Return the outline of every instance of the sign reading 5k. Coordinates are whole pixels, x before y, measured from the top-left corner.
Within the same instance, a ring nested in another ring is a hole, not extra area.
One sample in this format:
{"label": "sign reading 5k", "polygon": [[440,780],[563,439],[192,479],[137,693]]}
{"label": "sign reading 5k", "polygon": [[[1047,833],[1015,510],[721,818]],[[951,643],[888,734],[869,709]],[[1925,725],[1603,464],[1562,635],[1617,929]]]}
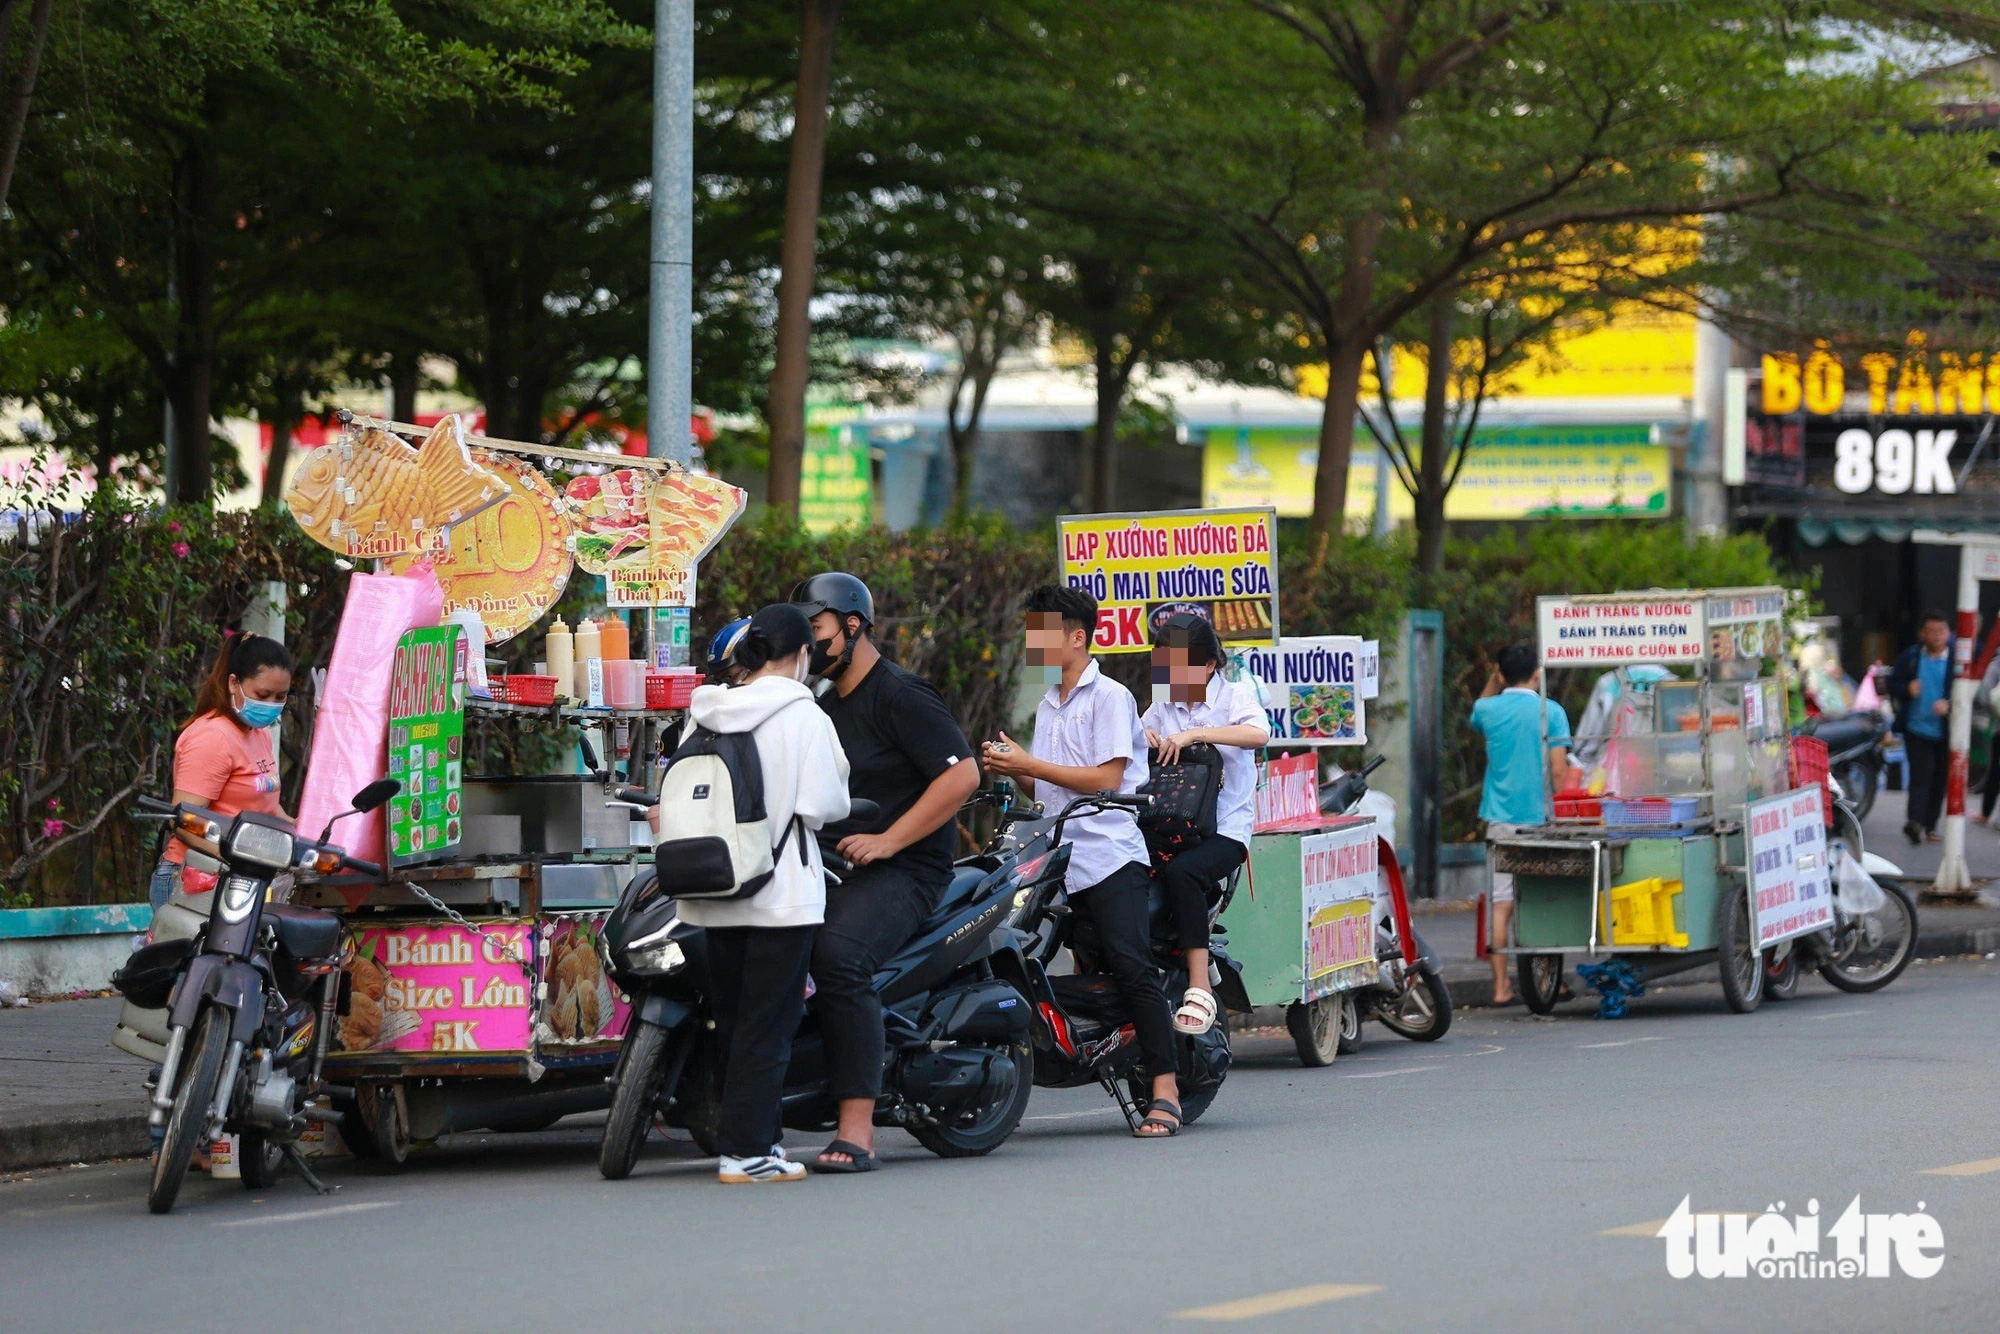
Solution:
{"label": "sign reading 5k", "polygon": [[[1913,1214],[1864,1214],[1858,1194],[1822,1236],[1819,1201],[1809,1199],[1805,1214],[1786,1217],[1782,1201],[1760,1214],[1693,1212],[1686,1196],[1656,1235],[1664,1241],[1668,1272],[1676,1280],[1698,1274],[1704,1278],[1885,1278],[1897,1271],[1916,1279],[1935,1277],[1944,1264],[1944,1240],[1939,1222],[1925,1213],[1921,1200]],[[1824,1254],[1823,1240],[1833,1242],[1833,1255]]]}

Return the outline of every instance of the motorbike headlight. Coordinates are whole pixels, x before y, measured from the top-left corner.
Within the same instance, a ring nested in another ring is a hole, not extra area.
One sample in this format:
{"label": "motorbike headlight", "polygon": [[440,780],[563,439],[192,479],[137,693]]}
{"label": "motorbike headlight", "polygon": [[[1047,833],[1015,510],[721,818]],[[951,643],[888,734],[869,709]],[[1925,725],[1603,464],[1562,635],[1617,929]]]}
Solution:
{"label": "motorbike headlight", "polygon": [[232,862],[243,861],[274,868],[288,868],[292,863],[294,851],[294,838],[289,832],[262,824],[238,822],[230,837],[228,855]]}
{"label": "motorbike headlight", "polygon": [[686,965],[685,952],[678,941],[667,940],[650,947],[633,951],[630,956],[633,967],[640,971],[669,975],[678,971]]}
{"label": "motorbike headlight", "polygon": [[264,882],[240,876],[230,876],[221,885],[217,908],[224,921],[233,924],[245,919],[265,888]]}

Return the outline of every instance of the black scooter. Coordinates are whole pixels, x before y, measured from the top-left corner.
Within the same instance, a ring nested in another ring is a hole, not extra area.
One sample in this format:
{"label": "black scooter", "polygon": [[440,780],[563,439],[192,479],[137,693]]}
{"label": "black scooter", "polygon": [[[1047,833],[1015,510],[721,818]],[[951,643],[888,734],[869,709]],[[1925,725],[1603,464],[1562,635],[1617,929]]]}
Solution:
{"label": "black scooter", "polygon": [[1829,770],[1858,819],[1865,819],[1871,810],[1882,783],[1885,763],[1882,746],[1889,729],[1888,721],[1878,711],[1857,711],[1841,717],[1821,717],[1815,720],[1811,733],[1827,745]]}
{"label": "black scooter", "polygon": [[[268,1188],[280,1163],[288,1163],[316,1192],[326,1193],[295,1147],[311,1119],[337,1124],[340,1115],[311,1101],[338,1092],[319,1076],[339,1006],[345,944],[341,919],[329,912],[265,900],[274,882],[301,868],[328,874],[345,868],[380,877],[382,869],[329,843],[333,820],[317,840],[301,839],[283,819],[251,812],[230,816],[140,797],[141,817],[169,820],[176,834],[217,844],[224,870],[213,893],[209,920],[192,939],[159,942],[137,951],[112,981],[127,998],[145,1008],[169,1007],[169,1041],[152,1100],[150,1124],[165,1127],[147,1196],[152,1213],[171,1211],[195,1151],[225,1130],[240,1134],[241,1180],[248,1189]],[[347,815],[375,809],[400,791],[400,781],[385,778],[358,792]]]}
{"label": "black scooter", "polygon": [[[875,975],[885,1024],[885,1076],[875,1124],[900,1126],[942,1158],[985,1155],[1004,1142],[1020,1123],[1034,1082],[1029,1004],[1014,980],[1027,971],[1005,921],[1023,884],[1016,859],[983,855],[960,862],[940,903],[910,940]],[[600,942],[612,980],[633,999],[633,1015],[611,1083],[614,1092],[598,1161],[607,1180],[629,1176],[653,1119],[688,1130],[703,1153],[718,1152],[722,1060],[710,1004],[704,931],[678,920],[673,900],[661,894],[651,872],[639,874],[606,921]],[[783,1124],[795,1130],[831,1130],[839,1111],[829,1093],[823,1039],[811,1001],[802,1000],[804,1015],[794,1043],[783,1099]],[[857,800],[849,820],[819,831],[823,858],[833,879],[851,868],[831,848],[843,836],[869,828],[880,815],[874,803]],[[626,788],[617,797],[636,806],[650,806],[654,796]]]}
{"label": "black scooter", "polygon": [[[1102,793],[1069,802],[1047,832],[1036,835],[1017,851],[1025,893],[1013,922],[1026,972],[1021,984],[1035,1003],[1035,1083],[1064,1089],[1097,1082],[1114,1098],[1135,1132],[1150,1100],[1150,1084],[1139,1071],[1141,1056],[1136,1033],[1114,981],[1098,966],[1094,928],[1076,918],[1066,900],[1065,877],[1071,849],[1061,841],[1063,825],[1072,818],[1109,809],[1144,810],[1152,798],[1137,794]],[[1193,1124],[1213,1102],[1232,1062],[1226,1025],[1219,1020],[1207,1033],[1194,1037],[1175,1033],[1182,1124]],[[1157,879],[1150,886],[1149,918],[1152,952],[1171,1006],[1178,1004],[1188,984],[1183,955]],[[1223,887],[1209,909],[1211,977],[1223,1009],[1246,1011],[1251,1008],[1238,966],[1228,954],[1227,938],[1217,932],[1217,921],[1233,896],[1240,871]],[[1064,946],[1070,950],[1077,971],[1052,977],[1047,969]],[[1037,817],[1039,806],[1002,813],[1016,819]]]}

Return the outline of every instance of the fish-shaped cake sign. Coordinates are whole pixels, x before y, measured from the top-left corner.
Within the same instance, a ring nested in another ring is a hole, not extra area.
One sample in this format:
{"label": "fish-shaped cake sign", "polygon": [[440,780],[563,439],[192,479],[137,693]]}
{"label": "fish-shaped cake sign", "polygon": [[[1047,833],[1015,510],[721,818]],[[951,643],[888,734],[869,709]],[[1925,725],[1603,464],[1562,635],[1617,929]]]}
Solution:
{"label": "fish-shaped cake sign", "polygon": [[497,504],[510,493],[506,481],[473,459],[460,418],[454,414],[442,418],[420,448],[413,448],[390,432],[372,426],[309,452],[286,491],[286,504],[302,529],[317,542],[345,557],[386,559],[420,553],[446,543],[450,528]]}

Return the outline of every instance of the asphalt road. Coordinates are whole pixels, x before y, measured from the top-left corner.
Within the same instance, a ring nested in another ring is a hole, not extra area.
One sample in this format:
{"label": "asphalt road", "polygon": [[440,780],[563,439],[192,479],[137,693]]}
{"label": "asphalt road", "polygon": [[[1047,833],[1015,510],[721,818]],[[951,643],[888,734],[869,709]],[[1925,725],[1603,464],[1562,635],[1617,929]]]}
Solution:
{"label": "asphalt road", "polygon": [[[1955,961],[1916,966],[1883,994],[1851,998],[1809,978],[1797,999],[1734,1017],[1712,988],[1657,991],[1619,1022],[1594,1021],[1582,1002],[1545,1021],[1516,1010],[1464,1012],[1441,1044],[1411,1045],[1371,1025],[1364,1051],[1319,1071],[1299,1068],[1286,1041],[1249,1038],[1213,1111],[1176,1141],[1136,1143],[1097,1090],[1037,1091],[1021,1133],[988,1159],[945,1163],[891,1132],[884,1171],[786,1186],[721,1188],[692,1150],[656,1145],[627,1183],[600,1180],[588,1127],[525,1136],[460,1138],[394,1174],[330,1163],[338,1195],[318,1200],[294,1180],[253,1196],[235,1184],[192,1178],[175,1215],[154,1219],[143,1211],[143,1163],[74,1168],[0,1182],[0,1326],[35,1331],[214,1328],[824,1330],[1158,1329],[1217,1321],[1267,1329],[1439,1330],[1800,1328],[1990,1330],[2000,1324],[2000,1127],[1994,1111],[2000,1028],[2000,962]],[[1750,1211],[1817,1198],[1827,1228],[1858,1192],[1867,1212],[1926,1210],[1942,1229],[1946,1262],[1937,1276],[1798,1280],[1670,1278],[1654,1230],[1687,1194],[1697,1208]]]}

